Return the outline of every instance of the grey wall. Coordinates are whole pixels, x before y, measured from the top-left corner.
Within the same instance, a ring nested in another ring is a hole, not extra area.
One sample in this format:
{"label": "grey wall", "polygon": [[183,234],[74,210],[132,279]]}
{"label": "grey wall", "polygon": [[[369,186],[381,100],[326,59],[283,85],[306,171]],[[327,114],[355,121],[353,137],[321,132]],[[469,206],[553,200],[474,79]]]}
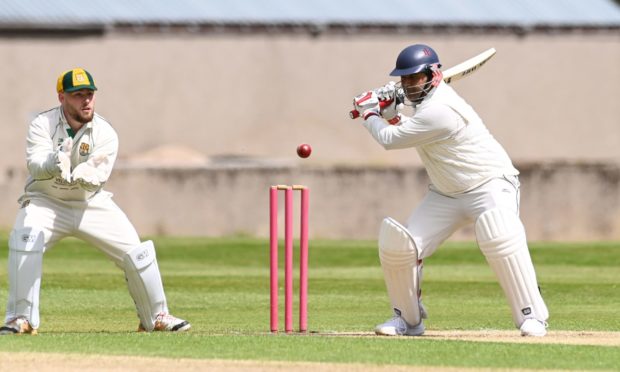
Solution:
{"label": "grey wall", "polygon": [[[164,234],[171,235],[217,236],[239,234],[266,237],[269,231],[268,188],[276,184],[303,184],[310,187],[310,229],[312,238],[338,238],[375,239],[381,219],[388,215],[404,221],[426,192],[428,181],[424,168],[413,166],[370,167],[346,166],[316,167],[274,167],[253,165],[248,166],[147,169],[121,166],[113,174],[106,188],[115,193],[115,200],[123,208],[142,235]],[[521,214],[530,240],[576,241],[581,240],[620,240],[620,166],[608,164],[559,163],[521,164]],[[1,190],[3,195],[19,193],[26,172],[14,172]],[[18,206],[14,200],[3,199],[0,208],[3,212],[1,224],[11,224]],[[452,238],[460,240],[474,239],[471,226],[460,231]],[[296,230],[298,226],[299,198],[294,203]],[[283,220],[282,197],[280,203],[280,222]]]}
{"label": "grey wall", "polygon": [[[388,172],[384,177],[395,177],[405,171],[381,170],[377,166],[408,170],[421,164],[414,150],[383,151],[357,122],[347,119],[353,95],[386,82],[397,54],[407,45],[418,42],[428,43],[436,49],[447,68],[492,46],[499,52],[483,69],[469,78],[452,84],[472,104],[518,164],[557,161],[620,164],[620,93],[620,37],[617,33],[518,35],[398,35],[309,37],[305,35],[243,36],[228,35],[208,36],[110,34],[100,38],[0,38],[1,119],[4,133],[0,138],[0,187],[3,191],[0,226],[11,226],[14,215],[13,205],[22,185],[12,173],[24,168],[24,146],[28,121],[38,112],[56,105],[55,80],[59,73],[74,66],[83,66],[93,73],[98,86],[97,111],[113,123],[121,139],[119,167],[164,144],[187,150],[187,163],[199,158],[199,163],[227,155],[266,159],[302,169],[324,169],[300,174],[300,182],[317,182],[314,210],[315,218],[334,204],[339,206],[315,222],[315,232],[322,236],[373,235],[378,213],[400,213],[403,218],[425,187],[421,180],[409,178],[402,186],[408,199],[391,205],[374,204],[359,210],[339,200],[334,190],[351,190],[346,182],[361,182],[366,190],[386,183],[372,172]],[[263,174],[238,172],[234,177],[258,188],[251,192],[244,188],[218,188],[232,173],[215,177],[212,172],[184,175],[183,203],[160,208],[142,199],[163,202],[162,196],[179,181],[166,178],[168,173],[117,169],[109,186],[117,188],[118,199],[144,233],[193,234],[202,232],[215,234],[239,231],[255,234],[264,233],[263,208],[242,213],[224,210],[262,204],[266,186],[280,177],[267,177]],[[549,215],[524,210],[525,223],[540,230],[535,237],[555,239],[618,238],[618,222],[613,217],[603,229],[574,213],[575,220],[559,223],[543,222]],[[525,180],[524,194],[551,201],[561,197],[568,181],[582,185],[594,179],[585,169],[577,168],[559,179],[548,185],[547,179],[536,181],[535,173]],[[190,214],[183,225],[169,224],[166,219],[182,214],[195,205],[202,205],[205,217]],[[312,157],[303,161],[295,157],[295,147],[303,141],[313,145]],[[355,169],[361,179],[336,177],[333,169]],[[569,194],[568,203],[580,203],[586,186],[576,194]],[[213,208],[232,220],[225,222],[211,215]],[[588,208],[609,206],[611,202],[602,198],[598,205],[593,201]],[[564,198],[549,206],[544,213],[568,202]],[[613,187],[606,183],[591,185],[595,189]],[[227,197],[236,200],[232,208],[223,202]],[[350,220],[343,221],[340,215],[349,209]],[[147,162],[160,163],[154,156],[146,157]],[[135,200],[135,190],[140,190],[140,200]],[[317,178],[322,171],[330,177]],[[563,210],[556,217],[565,219]]]}
{"label": "grey wall", "polygon": [[385,83],[397,55],[403,47],[415,42],[424,42],[434,46],[446,66],[451,66],[492,46],[498,50],[498,54],[478,73],[452,85],[474,106],[515,160],[579,159],[620,161],[620,104],[620,34],[532,35],[521,38],[509,35],[431,36],[427,35],[337,36],[313,38],[306,36],[134,36],[113,34],[103,38],[59,39],[0,39],[0,80],[4,89],[0,90],[0,116],[4,129],[0,142],[0,168],[23,165],[24,139],[27,123],[34,114],[56,105],[55,82],[60,72],[75,66],[83,66],[92,72],[99,87],[97,110],[115,125],[121,138],[121,157],[128,157],[164,144],[178,144],[190,147],[206,155],[233,154],[291,158],[298,143],[307,142],[314,146],[312,164],[420,164],[413,152],[387,152],[377,146],[359,125],[347,117],[353,95]]}

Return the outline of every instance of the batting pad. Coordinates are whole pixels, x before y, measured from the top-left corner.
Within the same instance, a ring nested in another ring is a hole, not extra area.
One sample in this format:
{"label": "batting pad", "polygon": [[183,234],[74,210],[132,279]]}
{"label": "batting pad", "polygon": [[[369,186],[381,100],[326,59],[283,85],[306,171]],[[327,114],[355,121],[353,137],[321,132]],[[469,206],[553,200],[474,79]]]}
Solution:
{"label": "batting pad", "polygon": [[379,255],[389,297],[395,313],[400,315],[409,325],[414,326],[421,322],[421,317],[418,299],[419,288],[418,265],[418,253],[413,239],[406,228],[393,219],[388,217],[382,221],[378,240],[379,246]]}
{"label": "batting pad", "polygon": [[161,312],[168,312],[166,299],[156,257],[154,246],[152,241],[146,241],[133,248],[124,256],[123,261],[129,291],[135,303],[140,321],[146,331],[152,331],[157,315]]}
{"label": "batting pad", "polygon": [[548,310],[539,291],[535,272],[527,245],[524,227],[516,214],[508,210],[496,208],[481,214],[475,224],[476,237],[480,248],[490,266],[495,273],[511,307],[514,324],[519,328],[526,318],[533,318],[544,321],[548,318]]}
{"label": "batting pad", "polygon": [[39,326],[39,298],[42,270],[42,260],[44,249],[45,240],[43,231],[28,227],[20,229],[13,230],[9,240],[9,262],[8,266],[9,288],[6,316],[6,321],[10,320],[18,316],[25,316],[29,321],[32,327],[36,330]]}

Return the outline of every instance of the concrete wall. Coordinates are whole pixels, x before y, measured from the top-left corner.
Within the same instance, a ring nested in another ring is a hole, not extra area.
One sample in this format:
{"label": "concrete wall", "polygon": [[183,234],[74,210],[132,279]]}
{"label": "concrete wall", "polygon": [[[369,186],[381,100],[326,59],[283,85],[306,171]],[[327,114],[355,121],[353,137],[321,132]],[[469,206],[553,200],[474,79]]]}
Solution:
{"label": "concrete wall", "polygon": [[114,124],[121,138],[120,158],[127,158],[165,144],[183,145],[208,156],[225,154],[293,158],[296,145],[304,141],[314,146],[311,164],[412,165],[421,164],[414,152],[388,152],[379,147],[359,124],[348,119],[352,97],[361,91],[385,84],[399,50],[412,43],[424,42],[434,46],[446,66],[451,66],[492,46],[498,50],[498,54],[478,73],[452,85],[475,107],[490,129],[516,161],[569,160],[620,161],[620,104],[620,33],[607,34],[509,35],[420,35],[330,36],[311,38],[306,35],[240,36],[127,35],[111,34],[102,38],[56,39],[0,38],[0,102],[0,119],[3,124],[3,134],[0,140],[0,169],[23,166],[24,138],[28,121],[36,113],[56,105],[55,82],[59,73],[73,66],[83,66],[92,72],[99,87],[97,111]]}
{"label": "concrete wall", "polygon": [[[404,221],[426,192],[428,181],[424,168],[414,166],[370,167],[345,166],[321,167],[281,167],[259,166],[254,164],[228,167],[178,168],[154,168],[150,169],[120,166],[114,173],[106,188],[115,193],[115,200],[123,208],[142,235],[162,234],[177,235],[217,236],[239,234],[267,236],[269,231],[268,208],[268,187],[275,184],[303,184],[310,187],[310,229],[312,238],[376,238],[379,223],[384,216],[391,216]],[[620,240],[620,166],[616,164],[554,163],[520,164],[521,173],[521,214],[530,240],[568,241],[591,240]],[[12,224],[17,207],[13,197],[19,194],[25,172],[14,172],[0,189],[3,195],[14,194],[0,203],[0,225]],[[465,240],[474,239],[471,228],[466,228],[454,235],[453,239]],[[299,211],[299,198],[295,203],[295,211]],[[280,200],[280,214],[284,213]]]}

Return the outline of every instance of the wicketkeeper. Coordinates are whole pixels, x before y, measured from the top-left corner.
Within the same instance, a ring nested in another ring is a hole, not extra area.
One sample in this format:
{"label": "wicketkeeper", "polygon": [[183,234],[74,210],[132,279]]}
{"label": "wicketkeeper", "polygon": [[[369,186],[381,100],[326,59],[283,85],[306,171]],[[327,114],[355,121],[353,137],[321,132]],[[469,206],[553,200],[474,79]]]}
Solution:
{"label": "wicketkeeper", "polygon": [[77,68],[61,74],[57,82],[57,90],[60,106],[39,114],[29,126],[26,152],[29,175],[24,193],[18,201],[21,205],[9,241],[8,273],[9,287],[5,324],[0,330],[0,334],[36,334],[39,324],[39,296],[43,254],[62,238],[73,236],[86,241],[101,251],[123,271],[140,320],[138,331],[186,331],[191,327],[188,322],[170,315],[152,241],[141,242],[135,229],[124,213],[112,200],[112,194],[103,190],[103,186],[110,176],[118,151],[118,136],[109,123],[95,112],[95,83],[90,73],[83,69]]}
{"label": "wicketkeeper", "polygon": [[[396,66],[390,75],[400,77],[400,86],[392,82],[383,87],[366,92],[354,98],[354,106],[364,118],[363,124],[378,143],[388,150],[415,147],[424,164],[431,181],[428,193],[403,226],[391,218],[386,218],[382,224],[379,236],[379,253],[388,293],[394,312],[394,318],[376,327],[375,332],[381,335],[423,335],[424,329],[423,320],[427,315],[420,301],[423,259],[432,255],[439,246],[460,227],[473,223],[479,247],[498,279],[510,306],[514,323],[523,336],[545,336],[547,326],[548,310],[541,296],[526,240],[525,230],[519,216],[519,188],[518,173],[505,150],[491,134],[473,108],[443,81],[440,62],[436,52],[428,46],[419,44],[406,47],[397,57]],[[414,114],[411,118],[400,114],[397,108],[398,89],[403,89],[405,98],[414,108]],[[379,101],[392,102],[383,108]]]}

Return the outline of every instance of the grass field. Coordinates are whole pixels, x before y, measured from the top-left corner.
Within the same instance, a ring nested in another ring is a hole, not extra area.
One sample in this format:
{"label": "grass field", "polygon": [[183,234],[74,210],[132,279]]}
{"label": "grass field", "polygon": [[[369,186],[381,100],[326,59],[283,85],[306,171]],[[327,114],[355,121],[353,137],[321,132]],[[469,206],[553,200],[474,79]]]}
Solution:
{"label": "grass field", "polygon": [[[135,332],[138,321],[121,272],[99,252],[81,241],[69,239],[63,241],[45,255],[42,285],[40,335],[36,337],[0,337],[0,352],[16,351],[150,356],[176,358],[327,362],[384,365],[449,366],[457,368],[510,368],[588,370],[618,370],[620,363],[620,346],[608,346],[482,342],[401,337],[395,338],[368,336],[357,337],[329,336],[333,334],[368,332],[391,315],[374,241],[311,241],[309,277],[309,335],[269,335],[268,241],[248,238],[209,239],[195,238],[155,238],[159,263],[172,313],[191,321],[193,328],[188,334],[147,334]],[[595,331],[620,331],[620,245],[612,243],[531,244],[531,251],[543,293],[551,314],[549,330]],[[510,313],[499,287],[475,244],[451,243],[441,247],[435,255],[425,261],[424,301],[430,316],[426,323],[427,330],[510,330],[519,335],[512,325]],[[3,234],[0,241],[0,307],[5,307],[7,287],[7,236]]]}

